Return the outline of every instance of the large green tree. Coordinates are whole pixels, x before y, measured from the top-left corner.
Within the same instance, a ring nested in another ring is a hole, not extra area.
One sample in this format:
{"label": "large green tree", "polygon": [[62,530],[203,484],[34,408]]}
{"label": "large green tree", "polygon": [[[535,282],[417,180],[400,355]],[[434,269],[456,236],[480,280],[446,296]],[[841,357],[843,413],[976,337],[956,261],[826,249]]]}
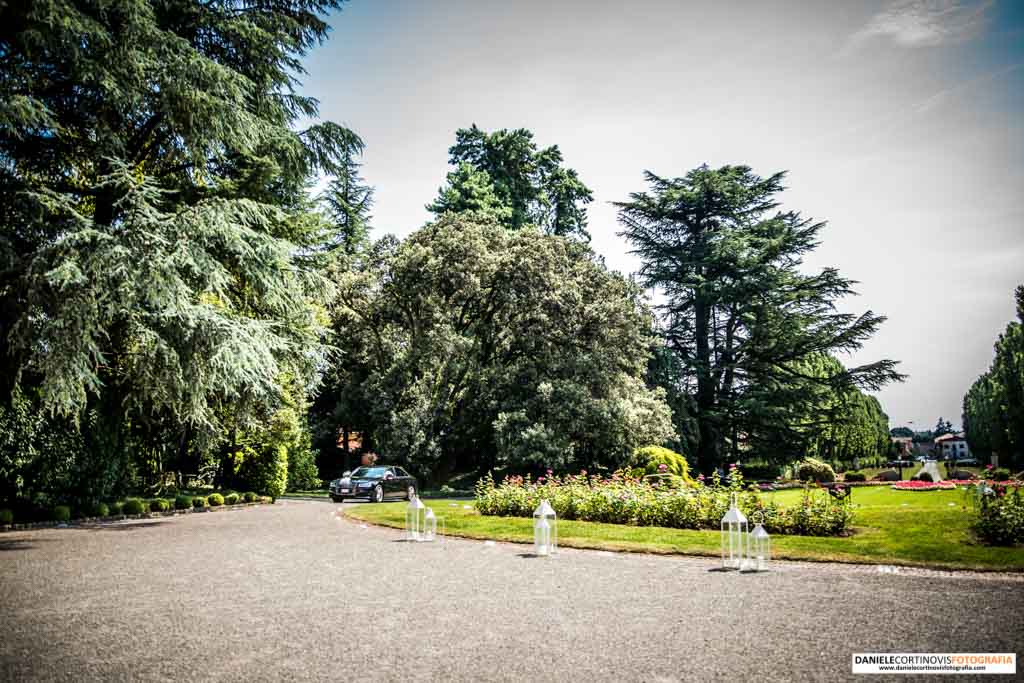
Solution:
{"label": "large green tree", "polygon": [[298,121],[316,117],[317,101],[297,93],[302,57],[329,29],[320,15],[339,6],[335,0],[278,0],[267,3],[241,3],[234,0],[54,0],[0,6],[0,334],[6,389],[17,383],[44,409],[79,421],[88,415],[87,450],[111,462],[120,461],[132,438],[188,449],[190,443],[219,441],[226,426],[236,429],[264,420],[280,399],[282,374],[310,379],[317,364],[321,332],[310,301],[324,293],[324,284],[305,255],[323,238],[324,223],[305,195],[313,175],[339,173],[352,134],[329,121],[298,130]]}
{"label": "large green tree", "polygon": [[531,131],[523,129],[485,132],[473,124],[470,128],[456,130],[456,143],[449,150],[449,161],[457,169],[448,175],[448,184],[441,189],[438,199],[427,208],[438,214],[468,210],[486,213],[514,231],[532,225],[551,235],[570,236],[588,240],[586,205],[592,201],[591,191],[581,182],[575,170],[563,166],[563,156],[557,145],[538,150]]}
{"label": "large green tree", "polygon": [[809,275],[800,270],[803,256],[816,247],[823,224],[777,208],[784,173],[762,178],[745,166],[727,166],[717,169],[701,166],[678,178],[664,178],[648,172],[645,176],[650,190],[631,194],[629,201],[617,203],[623,233],[642,260],[639,276],[645,286],[657,289],[663,302],[658,307],[664,341],[683,365],[680,388],[693,397],[698,466],[706,472],[722,464],[728,452],[738,456],[741,442],[756,452],[799,440],[803,408],[824,386],[838,392],[853,385],[873,389],[900,378],[891,359],[845,369],[824,377],[800,371],[798,362],[813,355],[856,350],[885,319],[870,312],[858,316],[837,311],[836,300],[852,293],[852,282],[830,267]]}
{"label": "large green tree", "polygon": [[378,248],[364,270],[351,272],[340,283],[335,323],[347,333],[339,339],[344,373],[363,366],[358,396],[369,409],[358,427],[370,432],[385,456],[410,463],[421,476],[441,482],[455,469],[615,466],[638,446],[661,443],[673,437],[670,412],[660,390],[648,390],[643,383],[650,343],[651,318],[634,284],[607,270],[585,244],[529,230],[511,232],[494,222],[480,222],[462,214],[446,216],[420,230],[401,243]]}
{"label": "large green tree", "polygon": [[1019,466],[1024,462],[1024,284],[1016,288],[1016,306],[1017,320],[1010,322],[995,344],[993,361],[989,370],[975,381],[963,399],[963,424],[971,450],[981,458],[993,454],[998,455],[1002,463]]}

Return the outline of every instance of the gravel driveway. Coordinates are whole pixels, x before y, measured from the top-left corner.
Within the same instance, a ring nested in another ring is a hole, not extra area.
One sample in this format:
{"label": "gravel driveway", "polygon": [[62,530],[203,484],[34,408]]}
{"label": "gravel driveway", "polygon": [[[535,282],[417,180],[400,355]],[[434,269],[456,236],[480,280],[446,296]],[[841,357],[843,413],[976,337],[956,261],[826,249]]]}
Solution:
{"label": "gravel driveway", "polygon": [[849,677],[852,652],[1020,652],[1024,633],[1024,579],[1020,576],[917,572],[883,573],[868,567],[780,563],[772,573],[749,575],[717,572],[711,560],[567,550],[554,559],[524,557],[527,547],[462,540],[431,544],[406,544],[398,532],[336,519],[337,504],[282,500],[277,505],[79,528],[0,533],[0,680],[348,680],[715,680],[832,680]]}

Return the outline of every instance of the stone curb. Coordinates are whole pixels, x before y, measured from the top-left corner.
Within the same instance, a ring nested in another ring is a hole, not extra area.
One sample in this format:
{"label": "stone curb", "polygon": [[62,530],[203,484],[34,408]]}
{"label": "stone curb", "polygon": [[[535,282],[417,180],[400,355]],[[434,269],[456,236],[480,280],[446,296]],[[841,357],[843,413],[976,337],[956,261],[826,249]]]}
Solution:
{"label": "stone curb", "polygon": [[68,521],[45,521],[0,525],[0,532],[54,528],[64,528],[86,524],[104,523],[127,520],[137,520],[164,517],[169,517],[186,514],[215,512],[270,504],[274,503],[252,502],[250,503],[239,503],[232,505],[210,506],[180,510],[172,510],[161,512],[151,512],[134,515],[113,515],[105,517],[90,517],[78,518]]}

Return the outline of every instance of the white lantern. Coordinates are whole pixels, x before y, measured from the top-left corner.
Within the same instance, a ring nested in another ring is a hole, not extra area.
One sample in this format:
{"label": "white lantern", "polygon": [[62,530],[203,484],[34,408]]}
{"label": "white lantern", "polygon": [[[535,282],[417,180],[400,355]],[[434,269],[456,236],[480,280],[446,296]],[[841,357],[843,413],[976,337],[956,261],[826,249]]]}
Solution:
{"label": "white lantern", "polygon": [[749,571],[767,571],[771,554],[770,541],[770,536],[763,526],[763,513],[750,534],[750,542],[749,546],[750,556],[748,566]]}
{"label": "white lantern", "polygon": [[546,556],[557,552],[557,515],[546,499],[542,501],[534,513],[534,554],[538,556]]}
{"label": "white lantern", "polygon": [[426,515],[427,509],[417,496],[413,495],[410,500],[406,510],[405,523],[407,540],[418,541],[422,540],[424,534],[426,529]]}
{"label": "white lantern", "polygon": [[730,498],[730,507],[721,521],[721,543],[722,565],[723,569],[742,569],[744,560],[747,555],[748,531],[747,519],[737,507],[737,498],[734,492]]}

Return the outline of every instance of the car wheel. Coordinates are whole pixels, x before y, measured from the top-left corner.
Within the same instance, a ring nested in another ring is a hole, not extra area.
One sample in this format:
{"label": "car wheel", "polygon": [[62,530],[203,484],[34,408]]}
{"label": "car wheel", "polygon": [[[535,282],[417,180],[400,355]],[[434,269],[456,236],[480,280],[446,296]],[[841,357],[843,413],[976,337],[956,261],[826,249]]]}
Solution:
{"label": "car wheel", "polygon": [[371,498],[371,502],[378,503],[382,502],[384,496],[383,492],[383,488],[378,484],[374,489]]}
{"label": "car wheel", "polygon": [[416,490],[415,486],[411,485],[407,487],[407,500],[411,500],[416,494]]}

